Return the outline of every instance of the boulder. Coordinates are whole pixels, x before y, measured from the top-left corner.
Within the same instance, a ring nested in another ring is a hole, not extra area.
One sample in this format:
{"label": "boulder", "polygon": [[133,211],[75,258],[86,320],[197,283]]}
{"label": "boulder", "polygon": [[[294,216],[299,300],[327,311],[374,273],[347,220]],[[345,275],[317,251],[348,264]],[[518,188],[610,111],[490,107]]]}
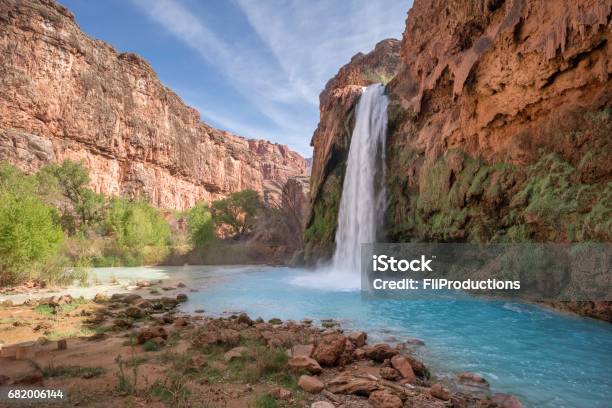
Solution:
{"label": "boulder", "polygon": [[366,352],[362,348],[358,348],[353,352],[353,356],[354,360],[362,360],[366,358]]}
{"label": "boulder", "polygon": [[370,346],[364,348],[366,355],[366,357],[371,359],[377,362],[382,363],[386,359],[391,358],[399,353],[398,351],[385,343],[381,343]]}
{"label": "boulder", "polygon": [[125,294],[122,299],[123,303],[130,304],[132,304],[136,302],[137,301],[142,299],[142,296],[135,294]]}
{"label": "boulder", "polygon": [[151,309],[153,308],[153,304],[149,301],[145,299],[139,299],[134,302],[134,306],[136,306],[142,309]]}
{"label": "boulder", "polygon": [[270,395],[274,398],[278,400],[286,400],[290,399],[292,395],[291,391],[281,387],[276,387],[278,388],[275,388],[270,391]]}
{"label": "boulder", "polygon": [[167,297],[162,297],[160,300],[162,307],[169,308],[173,308],[177,306],[179,302],[178,300],[173,298]]}
{"label": "boulder", "polygon": [[245,324],[249,326],[252,326],[254,323],[252,319],[245,313],[241,313],[237,318],[236,321],[239,323]]}
{"label": "boulder", "polygon": [[312,354],[314,349],[314,345],[310,344],[306,345],[294,345],[291,349],[291,356],[294,357],[311,357]]}
{"label": "boulder", "polygon": [[346,337],[338,333],[335,333],[324,336],[316,346],[312,355],[315,360],[324,366],[335,366],[339,361],[346,347]]}
{"label": "boulder", "polygon": [[103,293],[98,293],[94,296],[93,301],[96,303],[100,304],[108,302],[110,299],[111,298],[107,295]]}
{"label": "boulder", "polygon": [[422,362],[408,355],[403,355],[403,357],[404,357],[409,361],[415,375],[421,378],[429,378],[430,375],[429,372],[425,366]]}
{"label": "boulder", "polygon": [[367,337],[367,333],[360,331],[357,332],[349,333],[348,338],[354,345],[357,348],[363,347],[366,343]]}
{"label": "boulder", "polygon": [[142,288],[151,286],[151,283],[148,281],[144,280],[140,280],[135,283],[135,284],[137,287]]}
{"label": "boulder", "polygon": [[483,388],[488,388],[489,384],[486,379],[476,374],[469,372],[464,372],[457,375],[457,379],[459,383],[470,386],[478,387]]}
{"label": "boulder", "polygon": [[382,367],[379,371],[381,378],[392,381],[395,381],[401,378],[400,373],[395,369],[391,367]]}
{"label": "boulder", "polygon": [[401,399],[397,396],[385,390],[381,390],[379,391],[375,391],[371,393],[368,400],[371,405],[375,408],[402,408],[403,404]]}
{"label": "boulder", "polygon": [[327,384],[327,390],[335,394],[352,394],[365,396],[369,396],[371,392],[378,390],[379,386],[376,380],[374,379],[360,377],[356,377],[347,372],[343,372],[329,381]]}
{"label": "boulder", "polygon": [[450,400],[451,396],[449,391],[445,389],[442,385],[436,383],[431,386],[429,393],[434,397],[441,400],[446,401]]}
{"label": "boulder", "polygon": [[391,358],[391,363],[392,367],[398,371],[402,377],[402,378],[407,380],[408,382],[412,383],[416,382],[416,377],[409,361],[405,356],[397,355]]}
{"label": "boulder", "polygon": [[156,338],[160,338],[164,340],[168,339],[168,334],[164,328],[160,326],[154,326],[152,327],[148,327],[141,330],[138,334],[137,338],[138,344],[142,344],[149,340]]}
{"label": "boulder", "polygon": [[356,348],[355,347],[353,343],[347,338],[345,341],[345,347],[339,359],[337,364],[341,366],[347,365],[353,362],[354,358],[353,355]]}
{"label": "boulder", "polygon": [[317,394],[321,392],[325,387],[322,381],[316,377],[305,375],[301,375],[298,381],[298,386],[307,392],[313,394]]}
{"label": "boulder", "polygon": [[179,327],[183,327],[188,325],[188,320],[184,317],[180,316],[182,317],[176,317],[173,322],[174,326]]}
{"label": "boulder", "polygon": [[523,408],[523,404],[515,397],[509,394],[505,394],[497,393],[492,396],[491,399],[493,402],[497,403],[500,408]]}
{"label": "boulder", "polygon": [[246,347],[235,347],[224,354],[224,359],[227,363],[233,360],[238,359],[244,358],[248,350]]}
{"label": "boulder", "polygon": [[132,322],[126,319],[120,319],[115,319],[113,323],[113,328],[119,330],[130,328],[134,325],[133,324]]}
{"label": "boulder", "polygon": [[322,369],[318,362],[312,358],[304,356],[297,356],[289,358],[288,365],[291,369],[297,372],[302,371],[300,370],[305,370],[312,374],[318,374],[322,372]]}
{"label": "boulder", "polygon": [[141,318],[145,316],[145,314],[141,308],[135,306],[131,306],[125,309],[125,315],[131,318],[136,319]]}
{"label": "boulder", "polygon": [[241,338],[240,332],[234,329],[218,328],[210,328],[201,332],[193,340],[195,346],[208,346],[216,344],[228,346],[238,346],[240,342]]}
{"label": "boulder", "polygon": [[176,300],[181,303],[187,302],[188,298],[189,297],[185,294],[181,293],[176,296]]}

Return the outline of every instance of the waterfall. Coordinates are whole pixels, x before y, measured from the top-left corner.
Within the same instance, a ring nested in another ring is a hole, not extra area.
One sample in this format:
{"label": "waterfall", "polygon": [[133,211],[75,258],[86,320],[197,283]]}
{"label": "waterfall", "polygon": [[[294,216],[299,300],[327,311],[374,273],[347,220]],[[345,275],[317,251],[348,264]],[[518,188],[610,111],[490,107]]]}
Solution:
{"label": "waterfall", "polygon": [[383,182],[385,157],[385,144],[387,128],[387,99],[383,84],[374,84],[364,89],[356,108],[356,120],[351,139],[338,217],[338,224],[335,241],[336,247],[332,262],[332,267],[334,271],[358,275],[360,270],[360,251],[362,243],[375,243],[377,238],[386,207],[386,196]]}
{"label": "waterfall", "polygon": [[386,198],[384,184],[385,143],[387,127],[387,99],[384,86],[376,83],[364,89],[356,108],[356,121],[351,139],[338,217],[338,225],[335,238],[336,248],[331,264],[319,268],[317,272],[301,275],[291,279],[292,284],[313,288],[329,290],[359,290],[361,286],[360,269],[360,260],[361,244],[376,242],[386,207]]}

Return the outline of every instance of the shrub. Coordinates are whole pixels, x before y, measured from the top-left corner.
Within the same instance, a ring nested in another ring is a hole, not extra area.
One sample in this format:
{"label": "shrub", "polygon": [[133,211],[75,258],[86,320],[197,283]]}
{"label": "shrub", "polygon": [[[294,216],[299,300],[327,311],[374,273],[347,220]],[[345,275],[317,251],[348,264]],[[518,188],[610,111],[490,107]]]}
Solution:
{"label": "shrub", "polygon": [[46,278],[40,274],[45,271],[45,265],[58,255],[63,241],[63,232],[57,221],[58,217],[55,209],[41,202],[39,198],[24,193],[19,195],[9,192],[0,192],[0,285],[15,283],[28,277]]}
{"label": "shrub", "polygon": [[256,408],[278,408],[279,406],[278,402],[276,400],[273,396],[269,394],[266,394],[261,396],[256,400],[256,405],[255,403]]}
{"label": "shrub", "polygon": [[192,244],[197,247],[201,247],[206,245],[213,241],[215,237],[214,225],[211,213],[208,207],[205,203],[199,203],[190,210],[188,217],[188,228]]}
{"label": "shrub", "polygon": [[[156,263],[163,259],[168,253],[171,234],[170,226],[159,211],[140,201],[131,201],[121,198],[111,200],[110,206],[105,222],[107,233],[115,238],[115,246],[106,250],[105,258],[123,260],[122,264],[135,265],[146,263]],[[98,265],[98,261],[93,262]]]}

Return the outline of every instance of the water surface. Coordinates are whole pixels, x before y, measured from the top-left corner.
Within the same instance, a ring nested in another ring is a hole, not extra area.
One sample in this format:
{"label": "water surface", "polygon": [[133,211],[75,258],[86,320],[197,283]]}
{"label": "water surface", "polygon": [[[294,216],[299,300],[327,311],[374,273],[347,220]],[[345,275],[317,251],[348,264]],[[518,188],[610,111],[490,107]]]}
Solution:
{"label": "water surface", "polygon": [[475,372],[488,379],[494,392],[506,392],[518,396],[525,405],[531,407],[551,407],[592,408],[612,406],[612,325],[590,319],[585,319],[522,303],[469,298],[441,301],[365,300],[356,290],[340,290],[332,283],[321,285],[324,289],[303,284],[313,273],[287,268],[247,267],[230,267],[205,270],[192,267],[169,273],[189,277],[188,285],[199,288],[199,292],[191,294],[184,308],[189,311],[201,308],[213,314],[243,310],[254,317],[290,319],[298,320],[307,317],[315,319],[336,318],[345,326],[367,330],[372,341],[386,340],[390,337],[423,339],[427,345],[417,350],[435,373],[442,376],[465,371]]}

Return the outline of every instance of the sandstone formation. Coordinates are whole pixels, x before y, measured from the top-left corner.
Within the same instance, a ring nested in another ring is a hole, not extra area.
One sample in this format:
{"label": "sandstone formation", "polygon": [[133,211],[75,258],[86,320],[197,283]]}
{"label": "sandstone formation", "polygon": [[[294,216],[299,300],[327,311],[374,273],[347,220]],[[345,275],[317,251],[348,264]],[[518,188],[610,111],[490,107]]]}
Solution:
{"label": "sandstone formation", "polygon": [[[600,208],[599,204],[609,202],[611,170],[609,163],[611,86],[610,20],[612,5],[609,1],[543,2],[520,0],[475,2],[457,1],[416,1],[410,12],[401,46],[399,72],[389,84],[388,186],[390,190],[389,231],[391,240],[489,240],[499,235],[557,241],[595,238],[609,240],[610,223],[609,208]],[[313,137],[314,155],[311,182],[312,209],[306,234],[308,257],[330,255],[339,198],[354,106],[359,94],[358,87],[371,83],[364,73],[398,63],[394,47],[379,47],[366,57],[358,55],[333,78],[321,95],[321,121]],[[533,180],[548,173],[549,169],[554,169],[554,179],[540,186]],[[551,224],[552,218],[565,217],[566,226]],[[555,187],[557,179],[568,186],[565,192]],[[589,190],[585,197],[575,197],[580,189]],[[528,210],[522,214],[512,214],[512,209]],[[587,216],[572,220],[577,211]]]}
{"label": "sandstone formation", "polygon": [[[386,216],[387,241],[498,242],[549,242],[612,241],[612,167],[609,159],[612,148],[612,28],[612,3],[608,0],[588,0],[544,2],[535,0],[433,1],[416,0],[407,17],[396,74],[386,86],[389,98],[386,167],[389,204]],[[366,60],[360,55],[342,68],[321,95],[321,122],[313,137],[314,154],[311,184],[311,210],[305,234],[306,259],[312,261],[331,255],[346,157],[359,86],[369,83],[362,73],[375,68],[383,61],[397,61],[396,49],[387,49],[387,54]],[[569,309],[609,320],[609,307],[596,302],[564,305]]]}
{"label": "sandstone formation", "polygon": [[91,174],[91,186],[96,192],[145,198],[158,207],[176,209],[188,208],[200,200],[214,200],[232,192],[250,188],[262,192],[270,185],[278,192],[288,178],[305,174],[306,160],[285,146],[261,140],[250,140],[214,128],[201,121],[197,111],[183,103],[179,97],[160,82],[150,65],[136,54],[118,53],[108,44],[88,37],[80,30],[73,16],[66,8],[51,0],[8,0],[0,3],[0,55],[2,59],[0,70],[0,160],[7,160],[28,171],[33,171],[46,163],[66,159],[83,160]]}

